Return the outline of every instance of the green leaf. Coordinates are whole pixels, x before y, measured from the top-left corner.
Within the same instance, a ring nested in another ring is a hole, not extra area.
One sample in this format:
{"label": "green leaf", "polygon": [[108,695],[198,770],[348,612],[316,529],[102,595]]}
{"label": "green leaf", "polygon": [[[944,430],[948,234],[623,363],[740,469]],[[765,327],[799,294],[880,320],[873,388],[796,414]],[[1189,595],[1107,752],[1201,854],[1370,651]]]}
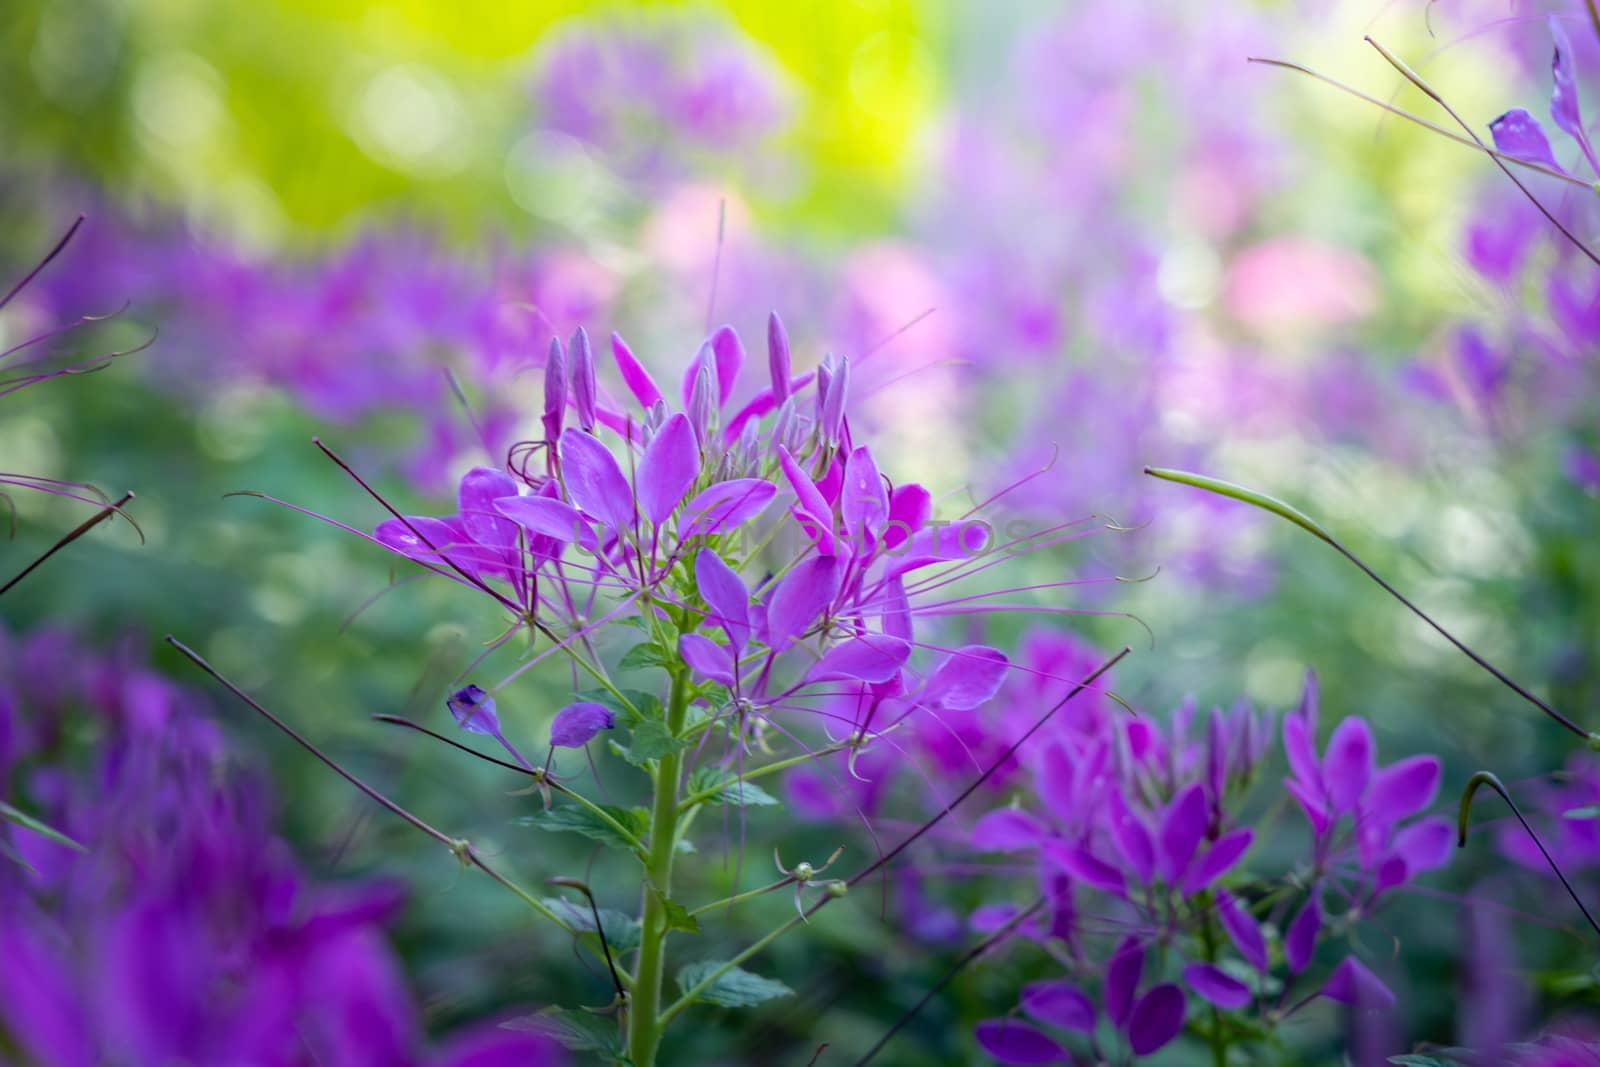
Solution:
{"label": "green leaf", "polygon": [[[600,922],[608,945],[613,954],[625,953],[638,948],[641,942],[641,926],[639,921],[619,911],[611,909],[599,909]],[[543,898],[544,905],[575,929],[591,933],[596,931],[593,913],[586,904],[559,897]]]}
{"label": "green leaf", "polygon": [[[611,846],[632,849],[632,844],[587,807],[575,804],[564,804],[517,820],[521,824],[549,831],[577,833]],[[647,817],[642,823],[637,815],[644,809],[626,809],[601,805],[602,810],[637,837],[645,833],[648,823]]]}
{"label": "green leaf", "polygon": [[682,904],[672,899],[663,897],[652,884],[650,891],[664,908],[668,930],[675,930],[695,934],[700,933],[697,921]]}
{"label": "green leaf", "polygon": [[780,806],[779,800],[756,784],[741,779],[724,769],[717,767],[702,767],[693,772],[689,778],[688,792],[697,794],[721,787],[719,791],[708,798],[707,802],[743,807],[748,806]]}
{"label": "green leaf", "polygon": [[1387,1062],[1402,1067],[1461,1067],[1457,1061],[1432,1055],[1414,1053],[1391,1056]]}
{"label": "green leaf", "polygon": [[1590,805],[1568,810],[1562,813],[1562,818],[1574,820],[1590,820],[1600,818],[1600,805]]}
{"label": "green leaf", "polygon": [[622,1050],[620,1030],[615,1019],[584,1012],[551,1007],[534,1014],[512,1019],[500,1024],[508,1029],[535,1033],[554,1040],[573,1052],[598,1052],[615,1058],[620,1056]]}
{"label": "green leaf", "polygon": [[0,818],[45,837],[57,843],[80,852],[87,851],[83,845],[24,812],[4,802],[0,802]]}
{"label": "green leaf", "polygon": [[[695,996],[697,1000],[725,1007],[746,1007],[758,1005],[774,998],[793,995],[793,990],[780,981],[762,977],[733,966]],[[677,979],[680,990],[686,994],[711,974],[724,966],[724,961],[707,961],[688,964],[678,972]]]}
{"label": "green leaf", "polygon": [[619,670],[632,670],[653,667],[667,667],[670,662],[661,648],[653,642],[647,641],[634,646],[621,659],[618,665]]}
{"label": "green leaf", "polygon": [[674,736],[661,721],[647,720],[635,727],[624,755],[627,760],[636,766],[644,767],[647,762],[657,760],[666,755],[683,750],[688,747],[688,741]]}

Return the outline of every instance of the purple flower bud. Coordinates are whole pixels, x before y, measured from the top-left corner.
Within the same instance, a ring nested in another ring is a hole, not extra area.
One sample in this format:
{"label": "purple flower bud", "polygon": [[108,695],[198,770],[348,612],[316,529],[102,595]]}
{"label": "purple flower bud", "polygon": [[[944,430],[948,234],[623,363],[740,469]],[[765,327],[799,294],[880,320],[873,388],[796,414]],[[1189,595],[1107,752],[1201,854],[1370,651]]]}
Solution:
{"label": "purple flower bud", "polygon": [[686,407],[688,416],[698,441],[703,448],[712,444],[716,430],[718,406],[718,388],[716,363],[708,345],[704,345],[696,359],[696,372],[692,382]]}
{"label": "purple flower bud", "polygon": [[745,360],[744,347],[736,331],[731,326],[725,325],[714,331],[709,342],[714,356],[717,385],[717,405],[719,410],[726,405],[730,398]]}
{"label": "purple flower bud", "polygon": [[1571,44],[1559,20],[1553,14],[1548,21],[1553,42],[1551,116],[1557,126],[1578,142],[1596,175],[1600,177],[1600,163],[1588,139],[1581,116],[1576,86],[1571,62],[1572,52]]}
{"label": "purple flower bud", "polygon": [[792,452],[799,447],[799,440],[803,433],[794,396],[789,396],[779,407],[773,422],[770,440],[772,450],[783,449]]}
{"label": "purple flower bud", "polygon": [[579,325],[569,343],[569,352],[571,367],[571,385],[573,401],[576,408],[579,425],[583,430],[592,432],[596,422],[596,382],[595,369],[589,339],[583,327]]}
{"label": "purple flower bud", "polygon": [[557,747],[582,748],[601,731],[613,729],[615,722],[613,712],[603,705],[591,702],[579,702],[564,707],[553,718],[550,730],[550,744]]}
{"label": "purple flower bud", "polygon": [[492,736],[500,735],[500,727],[494,699],[484,690],[475,684],[470,684],[452,695],[446,702],[459,727],[472,732]]}
{"label": "purple flower bud", "polygon": [[1558,170],[1562,170],[1555,158],[1549,141],[1539,122],[1526,109],[1516,108],[1506,112],[1490,122],[1489,129],[1496,148],[1506,155],[1543,164]]}
{"label": "purple flower bud", "polygon": [[545,368],[544,387],[544,400],[542,420],[546,444],[553,448],[561,435],[566,399],[566,386],[567,378],[565,357],[559,339],[552,337]]}
{"label": "purple flower bud", "polygon": [[[850,365],[848,359],[830,354],[824,361],[824,368],[832,360],[825,396],[819,391],[819,408],[818,412],[819,430],[824,442],[829,445],[837,444],[840,437],[848,392],[850,376]],[[819,368],[818,377],[820,386],[824,372]]]}
{"label": "purple flower bud", "polygon": [[775,403],[781,405],[789,396],[789,384],[791,369],[791,361],[789,344],[785,328],[776,311],[769,313],[767,338],[772,397]]}

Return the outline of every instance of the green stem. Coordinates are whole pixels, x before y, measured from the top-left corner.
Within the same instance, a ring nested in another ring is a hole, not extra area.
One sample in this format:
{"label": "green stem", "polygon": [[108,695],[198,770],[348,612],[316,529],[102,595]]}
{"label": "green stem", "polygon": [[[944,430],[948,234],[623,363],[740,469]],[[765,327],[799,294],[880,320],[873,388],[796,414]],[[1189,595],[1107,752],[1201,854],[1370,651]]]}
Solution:
{"label": "green stem", "polygon": [[685,811],[714,798],[738,783],[752,781],[842,750],[849,745],[841,742],[816,751],[789,758],[743,772],[735,779],[722,782],[684,797],[679,804],[680,811]]}
{"label": "green stem", "polygon": [[728,907],[770,893],[793,883],[794,879],[790,877],[786,877],[777,881],[761,887],[736,894],[690,910],[688,914],[694,917],[719,908]]}
{"label": "green stem", "polygon": [[[627,1052],[633,1067],[653,1067],[665,1018],[658,1018],[664,974],[665,947],[669,926],[667,911],[678,835],[679,810],[677,794],[682,767],[682,753],[674,751],[660,757],[653,776],[654,792],[641,923],[641,939],[634,992],[628,1015]],[[689,684],[681,664],[672,669],[671,689],[666,714],[666,726],[674,738],[682,731],[687,712]]]}
{"label": "green stem", "polygon": [[[1202,912],[1203,921],[1200,929],[1205,959],[1214,965],[1218,954],[1218,942],[1214,916],[1214,896],[1208,891],[1201,895],[1198,902]],[[1223,1032],[1221,1013],[1213,1004],[1210,1008],[1211,1024],[1209,1039],[1214,1067],[1227,1067],[1227,1042]]]}

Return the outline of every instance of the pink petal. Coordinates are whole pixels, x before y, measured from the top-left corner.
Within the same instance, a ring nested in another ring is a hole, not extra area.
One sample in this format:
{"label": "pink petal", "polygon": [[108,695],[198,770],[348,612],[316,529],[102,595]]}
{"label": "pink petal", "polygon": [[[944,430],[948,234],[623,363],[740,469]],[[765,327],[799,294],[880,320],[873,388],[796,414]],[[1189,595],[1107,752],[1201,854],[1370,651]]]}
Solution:
{"label": "pink petal", "polygon": [[1500,152],[1513,157],[1543,164],[1557,170],[1563,170],[1555,159],[1550,143],[1539,122],[1526,110],[1518,108],[1506,112],[1495,119],[1488,125],[1495,146]]}
{"label": "pink petal", "polygon": [[1362,804],[1363,815],[1366,821],[1389,825],[1420,812],[1432,804],[1438,792],[1441,768],[1438,758],[1428,755],[1419,755],[1404,759],[1378,771]]}
{"label": "pink petal", "polygon": [[718,483],[697,494],[684,509],[680,541],[695,536],[713,536],[735,529],[759,515],[777,494],[776,486],[763,479],[745,478]]}
{"label": "pink petal", "polygon": [[620,336],[614,332],[611,336],[611,347],[620,375],[641,408],[647,411],[664,398],[647,371],[634,355]]}
{"label": "pink petal", "polygon": [[1353,956],[1347,956],[1335,969],[1322,989],[1319,995],[1362,1009],[1389,1009],[1395,1005],[1395,997],[1385,984],[1370,970]]}
{"label": "pink petal", "polygon": [[1449,821],[1441,816],[1419,821],[1401,829],[1396,833],[1392,846],[1394,852],[1404,857],[1410,871],[1413,875],[1444,866],[1449,860],[1453,849],[1455,830]]}
{"label": "pink petal", "polygon": [[700,675],[730,687],[734,684],[734,662],[732,652],[725,646],[718,644],[702,634],[682,634],[679,639],[679,652],[685,662]]}
{"label": "pink petal", "polygon": [[1010,662],[998,649],[980,645],[968,645],[954,650],[934,671],[922,695],[924,704],[958,710],[971,710],[989,701],[998,691],[1005,678]]}
{"label": "pink petal", "polygon": [[897,674],[909,656],[910,646],[897,638],[879,634],[870,634],[841,641],[831,647],[806,675],[807,682],[816,682],[834,679],[849,679],[872,683],[886,682]]}
{"label": "pink petal", "polygon": [[1187,868],[1200,841],[1206,832],[1208,819],[1204,788],[1198,783],[1192,783],[1170,802],[1164,814],[1160,831],[1160,872],[1167,881],[1175,884]]}
{"label": "pink petal", "polygon": [[595,436],[581,430],[569,428],[561,434],[559,446],[562,483],[574,504],[613,530],[626,528],[632,521],[634,512],[632,490],[615,457]]}
{"label": "pink petal", "polygon": [[1129,809],[1120,789],[1113,787],[1107,797],[1106,824],[1113,842],[1127,865],[1132,868],[1140,882],[1147,884],[1153,879],[1155,865],[1155,849],[1152,835],[1140,817]]}
{"label": "pink petal", "polygon": [[714,551],[705,547],[698,553],[695,563],[695,571],[698,590],[710,609],[706,620],[723,628],[735,649],[741,649],[747,644],[750,632],[749,611],[749,595],[742,578]]}
{"label": "pink petal", "polygon": [[1216,913],[1220,923],[1234,945],[1247,962],[1263,973],[1267,971],[1268,965],[1265,943],[1258,924],[1230,893],[1223,889],[1217,889],[1215,896]]}
{"label": "pink petal", "polygon": [[1059,868],[1082,883],[1120,897],[1126,894],[1125,878],[1121,871],[1091,854],[1087,848],[1072,846],[1057,840],[1045,842],[1042,848],[1044,855]]}
{"label": "pink petal", "polygon": [[767,604],[768,645],[774,652],[781,651],[815,622],[832,603],[840,585],[839,566],[836,557],[825,555],[805,560],[794,568],[774,589]]}
{"label": "pink petal", "polygon": [[1329,739],[1322,766],[1322,774],[1335,815],[1355,811],[1372,778],[1375,759],[1374,746],[1369,727],[1364,719],[1353,715],[1340,722]]}
{"label": "pink petal", "polygon": [[1284,939],[1284,948],[1290,974],[1299,974],[1308,966],[1315,948],[1316,940],[1321,929],[1322,921],[1318,899],[1320,890],[1314,886],[1310,897],[1291,922]]}
{"label": "pink petal", "polygon": [[1127,1020],[1142,972],[1145,954],[1137,938],[1130,936],[1122,941],[1108,963],[1101,992],[1106,1013],[1114,1023],[1121,1027]]}
{"label": "pink petal", "polygon": [[868,448],[863,445],[852,452],[845,463],[840,508],[845,535],[851,538],[856,555],[869,555],[876,546],[878,534],[889,516],[889,499],[883,480]]}
{"label": "pink petal", "polygon": [[1050,836],[1050,829],[1035,816],[1019,810],[1007,808],[989,812],[978,820],[971,831],[970,838],[974,846],[981,851],[1015,851],[1037,848],[1042,840]]}
{"label": "pink petal", "polygon": [[587,524],[578,509],[562,500],[543,496],[512,496],[495,499],[493,507],[503,515],[535,534],[554,539],[562,543],[570,543],[580,540],[580,533]]}
{"label": "pink petal", "polygon": [[669,516],[698,476],[700,467],[700,452],[693,430],[686,416],[680,413],[670,416],[658,431],[645,450],[636,473],[636,481],[640,505],[646,516],[658,526]]}
{"label": "pink petal", "polygon": [[833,555],[836,551],[834,534],[832,510],[812,479],[803,471],[784,447],[780,445],[776,450],[781,468],[798,498],[796,516],[809,537],[815,540],[822,555]]}

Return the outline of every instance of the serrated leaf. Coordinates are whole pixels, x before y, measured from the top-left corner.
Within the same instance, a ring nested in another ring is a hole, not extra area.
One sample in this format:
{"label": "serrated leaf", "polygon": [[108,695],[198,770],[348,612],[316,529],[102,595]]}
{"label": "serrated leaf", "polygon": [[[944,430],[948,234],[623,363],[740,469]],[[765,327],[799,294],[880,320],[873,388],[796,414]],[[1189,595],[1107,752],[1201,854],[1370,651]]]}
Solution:
{"label": "serrated leaf", "polygon": [[[639,921],[619,911],[612,909],[599,909],[600,920],[608,946],[613,953],[624,953],[638,948],[641,942],[641,927]],[[587,905],[559,897],[543,898],[543,904],[577,930],[595,933],[594,915]]]}
{"label": "serrated leaf", "polygon": [[666,667],[668,662],[661,648],[652,642],[646,641],[632,647],[620,660],[618,666],[619,670],[633,670],[654,667]]}
{"label": "serrated leaf", "polygon": [[614,1019],[583,1012],[551,1007],[531,1015],[514,1018],[500,1025],[508,1029],[535,1033],[555,1041],[574,1052],[598,1052],[615,1057],[621,1054],[621,1038],[618,1026]]}
{"label": "serrated leaf", "polygon": [[724,769],[717,767],[702,767],[693,772],[689,778],[688,789],[690,793],[699,793],[720,787],[719,791],[708,798],[707,802],[737,806],[781,806],[779,800],[756,784],[741,779]]}
{"label": "serrated leaf", "polygon": [[80,852],[87,851],[83,845],[32,816],[4,802],[0,802],[0,818],[40,835],[56,843]]}
{"label": "serrated leaf", "polygon": [[[751,1007],[779,997],[793,995],[793,990],[780,981],[759,976],[738,967],[732,967],[696,995],[697,1000],[724,1007]],[[678,972],[677,979],[680,990],[686,994],[707,977],[724,966],[724,961],[707,961],[688,964]]]}
{"label": "serrated leaf", "polygon": [[[549,831],[577,833],[611,846],[632,849],[632,844],[612,827],[587,808],[576,804],[564,804],[517,820],[521,824]],[[644,832],[645,827],[639,823],[636,813],[644,809],[625,809],[601,805],[602,810],[637,837]]]}
{"label": "serrated leaf", "polygon": [[664,723],[657,721],[645,721],[634,727],[624,757],[635,766],[644,767],[647,762],[657,760],[666,755],[683,750],[689,746],[687,741],[673,736]]}

